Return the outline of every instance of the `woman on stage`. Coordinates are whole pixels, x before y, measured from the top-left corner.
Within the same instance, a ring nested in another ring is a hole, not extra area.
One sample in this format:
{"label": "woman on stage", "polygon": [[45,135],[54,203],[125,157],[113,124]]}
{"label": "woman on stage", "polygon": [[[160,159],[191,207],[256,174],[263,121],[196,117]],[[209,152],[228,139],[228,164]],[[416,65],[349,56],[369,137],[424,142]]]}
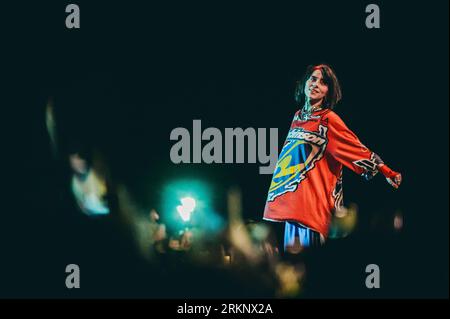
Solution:
{"label": "woman on stage", "polygon": [[296,101],[303,107],[296,112],[287,137],[276,166],[268,194],[264,215],[265,220],[285,222],[284,246],[286,251],[300,247],[322,245],[327,237],[333,212],[342,205],[342,171],[344,166],[367,179],[370,179],[380,171],[394,188],[398,188],[402,179],[401,174],[393,171],[383,162],[379,156],[366,147],[333,110],[342,97],[340,86],[337,77],[330,66],[322,64],[308,67],[303,79],[296,88]]}

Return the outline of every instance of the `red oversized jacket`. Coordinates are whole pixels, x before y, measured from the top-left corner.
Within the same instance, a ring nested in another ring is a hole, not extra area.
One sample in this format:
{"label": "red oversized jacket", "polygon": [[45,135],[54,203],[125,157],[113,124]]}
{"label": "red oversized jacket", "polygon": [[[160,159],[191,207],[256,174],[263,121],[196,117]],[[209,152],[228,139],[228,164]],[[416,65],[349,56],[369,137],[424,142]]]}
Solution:
{"label": "red oversized jacket", "polygon": [[281,152],[272,178],[264,213],[264,220],[281,221],[293,221],[309,227],[327,237],[332,214],[335,209],[342,205],[343,194],[342,189],[342,170],[344,165],[359,174],[371,179],[378,171],[376,165],[382,163],[381,159],[360,142],[356,135],[347,127],[337,114],[328,109],[313,112],[306,120],[300,119],[300,111],[296,112],[285,143]]}

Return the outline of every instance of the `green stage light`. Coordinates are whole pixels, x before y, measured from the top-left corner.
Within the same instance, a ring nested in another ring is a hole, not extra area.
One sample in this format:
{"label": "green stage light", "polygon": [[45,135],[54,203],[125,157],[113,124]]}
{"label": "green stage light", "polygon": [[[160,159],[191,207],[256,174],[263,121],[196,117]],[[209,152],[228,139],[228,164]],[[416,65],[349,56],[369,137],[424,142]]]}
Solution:
{"label": "green stage light", "polygon": [[161,210],[162,216],[168,227],[175,231],[190,228],[195,228],[201,231],[208,232],[214,232],[219,231],[224,224],[223,220],[216,212],[213,206],[212,199],[212,188],[204,182],[199,180],[184,179],[169,182],[163,189],[162,197]]}
{"label": "green stage light", "polygon": [[181,199],[181,201],[182,205],[177,205],[177,210],[179,214],[183,221],[188,222],[189,222],[190,218],[191,218],[191,214],[194,210],[196,205],[196,202],[194,198],[190,197],[185,197]]}

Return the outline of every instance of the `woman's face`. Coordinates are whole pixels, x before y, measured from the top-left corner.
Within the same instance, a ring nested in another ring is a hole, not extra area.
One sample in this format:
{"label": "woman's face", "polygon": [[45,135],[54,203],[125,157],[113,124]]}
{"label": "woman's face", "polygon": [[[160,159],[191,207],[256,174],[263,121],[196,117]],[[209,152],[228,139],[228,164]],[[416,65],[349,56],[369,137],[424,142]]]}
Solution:
{"label": "woman's face", "polygon": [[321,70],[314,70],[314,71],[306,82],[304,90],[306,96],[310,101],[311,104],[319,102],[321,103],[326,96],[328,92],[328,87],[323,81],[323,76]]}

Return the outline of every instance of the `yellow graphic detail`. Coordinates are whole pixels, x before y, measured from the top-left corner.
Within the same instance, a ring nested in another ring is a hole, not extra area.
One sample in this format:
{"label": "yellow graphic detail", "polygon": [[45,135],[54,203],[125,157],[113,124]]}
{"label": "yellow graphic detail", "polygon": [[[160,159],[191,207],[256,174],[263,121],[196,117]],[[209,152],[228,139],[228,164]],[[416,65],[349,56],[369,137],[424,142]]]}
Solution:
{"label": "yellow graphic detail", "polygon": [[[312,160],[315,157],[319,150],[319,147],[312,145],[307,142],[303,140],[295,141],[280,159],[279,159],[276,170],[279,168],[279,172],[273,176],[272,182],[270,186],[269,192],[272,192],[288,183],[293,179],[298,176],[297,172],[298,173],[305,169],[305,168]],[[312,149],[307,159],[302,163],[297,164],[291,166],[292,156],[291,152],[295,150],[299,151],[297,147],[301,144],[307,144],[311,145]],[[281,179],[278,183],[274,180],[285,176],[289,176],[287,179]]]}

